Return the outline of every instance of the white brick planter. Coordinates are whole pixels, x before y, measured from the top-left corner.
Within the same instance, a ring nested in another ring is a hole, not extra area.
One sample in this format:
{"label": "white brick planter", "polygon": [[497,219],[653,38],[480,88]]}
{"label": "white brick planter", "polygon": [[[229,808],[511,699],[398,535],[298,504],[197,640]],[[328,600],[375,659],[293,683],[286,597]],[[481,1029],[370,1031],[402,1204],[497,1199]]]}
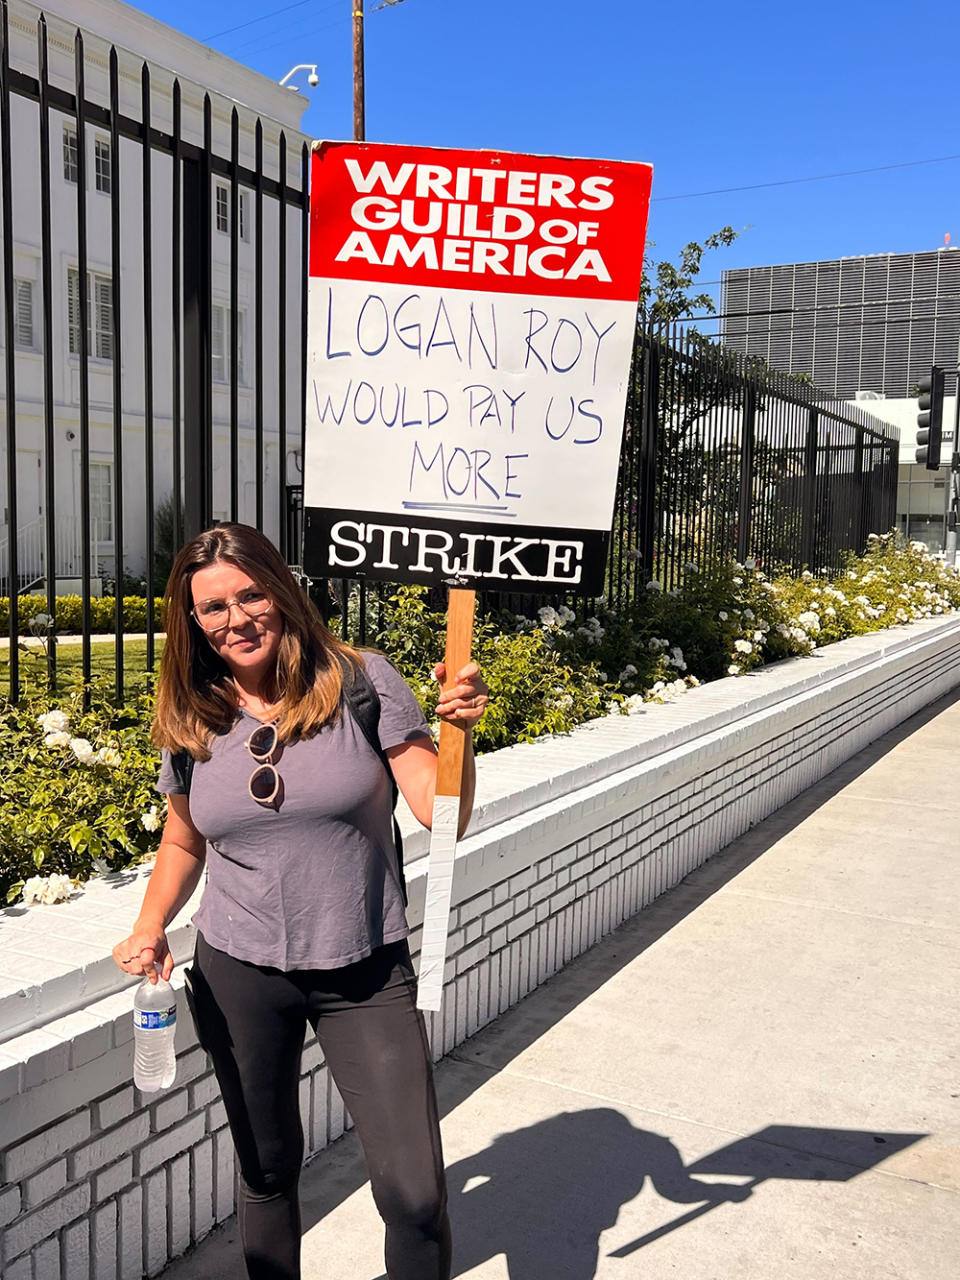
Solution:
{"label": "white brick planter", "polygon": [[[478,804],[472,834],[459,846],[444,1008],[430,1019],[435,1055],[439,1058],[753,825],[915,711],[960,684],[960,617],[952,616],[855,639],[740,679],[726,679],[693,691],[677,703],[592,723],[569,736],[506,749],[479,761]],[[65,905],[0,911],[0,1268],[5,1280],[133,1280],[156,1272],[234,1211],[234,1163],[217,1087],[180,999],[177,1080],[164,1095],[140,1095],[132,1086],[132,985],[108,958],[112,944],[127,933],[142,896],[144,872],[92,883],[80,899]],[[342,1133],[348,1120],[312,1034],[304,1051],[301,1095],[307,1151],[314,1154]],[[427,834],[405,824],[414,947],[421,921]],[[177,961],[187,960],[194,944],[189,905],[169,933]]]}

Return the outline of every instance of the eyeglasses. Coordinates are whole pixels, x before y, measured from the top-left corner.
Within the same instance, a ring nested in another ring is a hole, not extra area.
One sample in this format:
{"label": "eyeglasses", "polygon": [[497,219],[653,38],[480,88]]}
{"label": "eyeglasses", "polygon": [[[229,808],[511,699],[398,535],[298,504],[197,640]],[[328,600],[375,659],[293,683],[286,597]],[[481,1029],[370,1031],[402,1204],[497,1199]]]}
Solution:
{"label": "eyeglasses", "polygon": [[251,620],[261,617],[273,607],[273,600],[259,588],[250,588],[230,600],[212,599],[201,601],[192,608],[191,613],[201,628],[206,632],[213,632],[226,628],[230,622],[230,610],[235,605]]}
{"label": "eyeglasses", "polygon": [[258,764],[249,778],[248,788],[250,796],[262,806],[278,806],[282,797],[283,785],[282,780],[271,758],[278,747],[278,733],[276,724],[265,724],[256,728],[245,743],[247,751]]}

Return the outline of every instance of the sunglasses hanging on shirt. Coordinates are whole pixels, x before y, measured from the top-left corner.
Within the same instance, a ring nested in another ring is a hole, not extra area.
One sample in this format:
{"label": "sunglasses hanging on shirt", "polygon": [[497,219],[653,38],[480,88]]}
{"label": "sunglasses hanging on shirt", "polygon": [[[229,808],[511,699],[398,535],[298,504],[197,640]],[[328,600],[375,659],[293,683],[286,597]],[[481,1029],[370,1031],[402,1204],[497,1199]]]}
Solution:
{"label": "sunglasses hanging on shirt", "polygon": [[266,807],[279,808],[283,798],[283,783],[273,759],[279,748],[279,738],[276,724],[264,724],[255,729],[245,743],[246,749],[253,759],[258,763],[250,777],[248,785],[249,794],[256,802]]}

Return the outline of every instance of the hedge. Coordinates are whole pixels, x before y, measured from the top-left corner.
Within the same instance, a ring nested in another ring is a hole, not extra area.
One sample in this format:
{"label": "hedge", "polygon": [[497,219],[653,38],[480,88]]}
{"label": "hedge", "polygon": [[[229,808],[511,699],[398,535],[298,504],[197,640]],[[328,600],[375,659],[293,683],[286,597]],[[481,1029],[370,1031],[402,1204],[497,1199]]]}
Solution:
{"label": "hedge", "polygon": [[[56,601],[54,630],[59,638],[82,632],[82,601],[78,595],[59,596]],[[115,598],[111,596],[90,599],[91,633],[104,635],[115,630]],[[26,637],[34,633],[30,625],[35,616],[48,613],[46,597],[39,595],[18,596],[18,633]],[[141,633],[146,631],[146,598],[131,596],[122,598],[123,630],[128,633]],[[0,631],[9,632],[9,598],[0,596]],[[159,626],[161,599],[155,598],[155,618]]]}

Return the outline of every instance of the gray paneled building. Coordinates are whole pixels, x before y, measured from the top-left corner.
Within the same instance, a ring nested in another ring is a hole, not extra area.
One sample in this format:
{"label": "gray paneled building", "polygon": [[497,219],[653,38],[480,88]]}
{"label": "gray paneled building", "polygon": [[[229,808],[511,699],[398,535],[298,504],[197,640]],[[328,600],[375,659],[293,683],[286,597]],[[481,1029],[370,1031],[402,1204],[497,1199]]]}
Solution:
{"label": "gray paneled building", "polygon": [[[885,254],[730,270],[723,272],[721,303],[723,343],[734,350],[763,358],[773,367],[792,374],[805,373],[828,395],[850,400],[867,391],[889,398],[911,397],[918,379],[928,373],[933,362],[955,370],[960,336],[960,251],[943,249],[905,254]],[[948,371],[948,392],[952,390],[952,379]]]}

